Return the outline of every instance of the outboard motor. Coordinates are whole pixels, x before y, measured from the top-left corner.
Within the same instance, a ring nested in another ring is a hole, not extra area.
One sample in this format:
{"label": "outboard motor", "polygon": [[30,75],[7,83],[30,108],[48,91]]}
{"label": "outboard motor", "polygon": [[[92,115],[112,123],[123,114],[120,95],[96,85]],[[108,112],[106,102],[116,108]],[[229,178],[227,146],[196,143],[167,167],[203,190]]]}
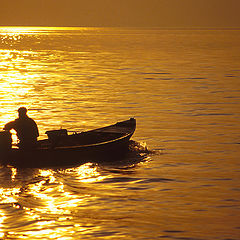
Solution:
{"label": "outboard motor", "polygon": [[51,147],[55,148],[53,147],[64,145],[64,143],[68,134],[66,129],[61,129],[57,130],[53,130],[44,132],[47,134],[47,135],[51,145]]}
{"label": "outboard motor", "polygon": [[0,153],[9,151],[12,147],[12,133],[11,135],[10,131],[0,131]]}

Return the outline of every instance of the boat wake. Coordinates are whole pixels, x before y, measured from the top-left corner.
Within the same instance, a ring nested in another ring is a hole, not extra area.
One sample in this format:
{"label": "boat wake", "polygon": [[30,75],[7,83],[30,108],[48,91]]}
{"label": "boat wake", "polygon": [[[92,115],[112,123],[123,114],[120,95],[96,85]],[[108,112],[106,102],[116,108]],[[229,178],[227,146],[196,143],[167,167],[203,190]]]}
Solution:
{"label": "boat wake", "polygon": [[137,142],[132,140],[130,140],[129,147],[129,151],[123,156],[116,160],[109,160],[98,162],[98,166],[100,166],[104,168],[108,168],[121,169],[130,169],[136,167],[139,163],[151,161],[151,155],[154,152],[148,149],[146,144],[144,143]]}
{"label": "boat wake", "polygon": [[152,151],[148,149],[146,143],[139,142],[131,140],[130,139],[129,148],[130,152],[135,152],[141,154],[141,153],[144,154],[149,154],[153,153]]}

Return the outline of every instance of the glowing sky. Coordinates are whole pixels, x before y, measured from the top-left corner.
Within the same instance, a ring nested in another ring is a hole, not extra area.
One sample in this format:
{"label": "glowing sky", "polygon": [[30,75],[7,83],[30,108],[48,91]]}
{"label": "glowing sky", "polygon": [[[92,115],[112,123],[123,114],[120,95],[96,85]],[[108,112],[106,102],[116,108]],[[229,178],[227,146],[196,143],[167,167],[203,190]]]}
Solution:
{"label": "glowing sky", "polygon": [[141,27],[232,27],[240,27],[240,0],[0,0],[0,25],[3,26],[118,26]]}

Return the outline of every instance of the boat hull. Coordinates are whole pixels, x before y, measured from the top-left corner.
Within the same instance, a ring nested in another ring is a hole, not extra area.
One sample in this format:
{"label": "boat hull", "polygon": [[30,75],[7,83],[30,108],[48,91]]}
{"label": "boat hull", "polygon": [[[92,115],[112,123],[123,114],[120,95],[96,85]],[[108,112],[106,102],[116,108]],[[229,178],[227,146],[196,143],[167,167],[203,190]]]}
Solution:
{"label": "boat hull", "polygon": [[[71,146],[60,146],[44,148],[40,148],[31,150],[11,149],[12,150],[1,154],[2,163],[10,165],[16,167],[35,167],[33,168],[51,167],[72,166],[86,163],[87,162],[114,161],[124,156],[128,152],[129,148],[129,141],[135,130],[136,126],[136,121],[132,119],[112,125],[108,127],[98,129],[86,132],[81,135],[77,136],[77,138],[84,138],[84,136],[98,136],[99,139],[101,137],[106,139],[106,136],[111,133],[112,138],[107,141],[102,142],[99,140],[95,143],[79,145],[78,144]],[[115,133],[118,137],[114,137]]]}

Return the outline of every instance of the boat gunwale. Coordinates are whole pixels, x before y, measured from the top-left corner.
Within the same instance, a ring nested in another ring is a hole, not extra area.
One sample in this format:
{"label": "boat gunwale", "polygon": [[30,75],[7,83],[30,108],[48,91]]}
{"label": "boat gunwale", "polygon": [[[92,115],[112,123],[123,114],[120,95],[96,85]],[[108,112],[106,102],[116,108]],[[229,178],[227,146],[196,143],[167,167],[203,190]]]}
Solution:
{"label": "boat gunwale", "polygon": [[[35,149],[35,151],[48,150],[66,150],[75,149],[73,150],[84,148],[96,147],[99,146],[112,143],[129,137],[130,138],[132,136],[136,129],[136,124],[135,124],[131,127],[129,127],[129,132],[128,132],[121,136],[117,138],[112,139],[107,141],[97,143],[81,145],[76,145],[62,146],[58,146],[50,148],[48,147]],[[114,126],[122,122],[118,122],[118,123],[108,126],[96,129],[83,132],[81,133],[96,132],[94,131],[98,132],[100,130],[109,128]],[[130,120],[125,120],[127,121],[122,121],[125,122]],[[136,121],[134,117],[133,119]]]}
{"label": "boat gunwale", "polygon": [[[98,143],[83,145],[78,145],[66,146],[62,146],[53,148],[53,150],[62,149],[68,149],[85,148],[90,147],[99,146],[107,144],[121,140],[125,138],[127,138],[127,137],[132,135],[135,129],[133,131],[122,136],[118,138],[113,139],[108,141]],[[49,148],[39,148],[39,150],[44,149],[48,149],[49,151]]]}

